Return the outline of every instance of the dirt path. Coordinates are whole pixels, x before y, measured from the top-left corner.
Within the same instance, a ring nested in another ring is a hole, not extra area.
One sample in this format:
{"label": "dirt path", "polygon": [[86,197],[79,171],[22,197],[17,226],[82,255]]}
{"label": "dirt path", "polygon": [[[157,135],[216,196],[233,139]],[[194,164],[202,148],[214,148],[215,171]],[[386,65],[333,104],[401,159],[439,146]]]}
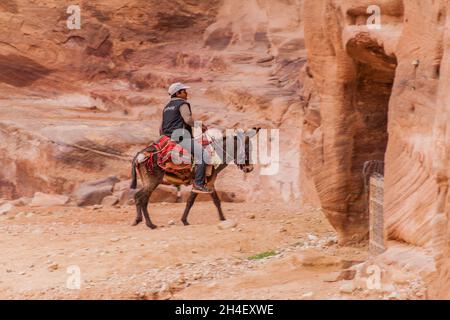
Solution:
{"label": "dirt path", "polygon": [[[219,229],[217,214],[212,202],[203,202],[195,205],[190,218],[191,226],[185,228],[178,222],[185,204],[151,204],[152,219],[161,227],[154,232],[141,225],[137,227],[130,226],[134,216],[134,207],[100,209],[67,207],[42,209],[17,208],[5,217],[1,217],[0,238],[2,253],[0,260],[0,298],[7,299],[31,298],[36,299],[102,298],[149,299],[183,299],[188,298],[203,299],[216,298],[247,299],[251,298],[268,299],[330,298],[338,294],[338,284],[324,282],[328,275],[339,268],[304,268],[290,262],[297,253],[312,246],[325,254],[351,260],[364,260],[366,255],[364,248],[341,248],[335,242],[335,236],[331,228],[318,210],[296,208],[282,204],[242,204],[224,203],[226,217],[236,222],[237,227],[224,230]],[[79,268],[81,275],[81,290],[67,288],[70,266]],[[248,258],[262,253],[261,257]]]}

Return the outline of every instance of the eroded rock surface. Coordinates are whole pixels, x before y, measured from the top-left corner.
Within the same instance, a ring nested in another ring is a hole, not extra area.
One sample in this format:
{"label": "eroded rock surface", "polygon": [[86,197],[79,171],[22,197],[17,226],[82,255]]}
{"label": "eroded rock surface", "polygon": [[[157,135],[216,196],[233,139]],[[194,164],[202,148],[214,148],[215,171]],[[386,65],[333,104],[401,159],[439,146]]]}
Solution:
{"label": "eroded rock surface", "polygon": [[[448,188],[450,145],[448,125],[450,121],[448,35],[449,5],[444,1],[406,1],[396,0],[372,1],[306,0],[305,5],[305,34],[309,65],[318,98],[310,103],[307,113],[309,117],[304,129],[303,149],[309,159],[322,159],[309,164],[322,205],[332,225],[338,230],[341,240],[345,242],[366,237],[368,232],[367,202],[364,187],[363,167],[366,162],[374,160],[383,161],[385,169],[384,206],[389,238],[406,242],[415,246],[433,248],[441,278],[440,283],[448,283],[449,237],[448,233],[449,197]],[[369,16],[366,11],[370,5],[378,5],[381,10],[381,30],[368,29],[367,23]],[[440,286],[441,294],[449,290]],[[316,115],[320,109],[320,117]]]}

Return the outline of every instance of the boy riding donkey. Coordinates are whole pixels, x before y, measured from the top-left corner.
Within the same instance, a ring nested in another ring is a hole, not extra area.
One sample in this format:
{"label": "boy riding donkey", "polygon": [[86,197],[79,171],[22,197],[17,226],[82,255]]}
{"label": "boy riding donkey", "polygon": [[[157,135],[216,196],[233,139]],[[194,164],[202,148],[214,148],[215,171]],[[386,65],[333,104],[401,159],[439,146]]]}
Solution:
{"label": "boy riding donkey", "polygon": [[[176,142],[183,148],[190,152],[194,158],[195,164],[195,175],[192,192],[196,193],[213,193],[206,185],[206,172],[207,164],[210,163],[210,156],[199,142],[194,139],[193,134],[193,129],[195,122],[193,118],[190,104],[187,100],[189,87],[181,83],[174,83],[169,87],[168,92],[171,97],[170,101],[164,109],[163,112],[162,124],[160,130],[160,134],[169,137]],[[204,133],[207,129],[205,125],[202,125],[202,130]]]}
{"label": "boy riding donkey", "polygon": [[[135,190],[137,186],[137,172],[144,184],[134,195],[136,207],[136,217],[132,225],[135,226],[142,222],[144,217],[148,227],[152,229],[158,228],[152,222],[147,208],[152,194],[160,184],[169,184],[177,186],[190,184],[194,178],[193,188],[187,200],[185,210],[183,214],[182,221],[185,226],[189,225],[188,220],[189,213],[199,193],[210,193],[218,212],[220,220],[225,220],[218,194],[214,187],[217,176],[231,163],[235,163],[242,172],[249,173],[255,168],[251,162],[252,147],[251,138],[258,134],[259,128],[253,128],[245,133],[222,136],[219,140],[212,138],[212,145],[208,137],[199,136],[200,143],[193,135],[193,128],[195,123],[192,117],[191,107],[187,99],[188,95],[187,91],[188,87],[181,83],[173,83],[168,90],[171,100],[164,109],[162,123],[160,130],[161,139],[136,155],[132,162],[131,182],[130,189]],[[202,144],[208,144],[209,151],[203,148]],[[206,126],[201,125],[203,133],[207,130]],[[195,167],[193,172],[191,158],[193,158]],[[178,162],[181,155],[182,162]]]}

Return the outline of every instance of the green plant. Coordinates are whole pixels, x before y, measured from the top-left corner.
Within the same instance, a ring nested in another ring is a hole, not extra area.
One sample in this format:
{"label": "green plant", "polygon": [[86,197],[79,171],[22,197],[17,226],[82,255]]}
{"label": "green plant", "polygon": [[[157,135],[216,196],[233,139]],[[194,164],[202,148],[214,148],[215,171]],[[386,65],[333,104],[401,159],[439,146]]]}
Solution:
{"label": "green plant", "polygon": [[251,260],[260,260],[269,257],[277,255],[275,251],[268,251],[266,252],[260,253],[249,257],[248,259]]}

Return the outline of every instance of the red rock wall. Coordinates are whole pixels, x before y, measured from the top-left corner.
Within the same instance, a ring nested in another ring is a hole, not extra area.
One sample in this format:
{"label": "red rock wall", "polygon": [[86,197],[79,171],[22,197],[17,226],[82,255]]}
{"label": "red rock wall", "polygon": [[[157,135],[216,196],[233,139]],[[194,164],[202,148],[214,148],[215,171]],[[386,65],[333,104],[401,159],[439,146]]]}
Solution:
{"label": "red rock wall", "polygon": [[[448,126],[450,122],[448,51],[448,5],[446,1],[393,0],[379,1],[306,0],[305,5],[305,36],[309,62],[320,101],[320,128],[322,135],[316,148],[321,147],[322,162],[316,164],[313,175],[322,205],[343,241],[366,236],[368,229],[368,219],[365,208],[362,172],[364,162],[371,160],[385,160],[385,219],[387,223],[389,238],[432,249],[444,279],[448,280],[448,242],[449,200],[448,187],[450,147]],[[365,11],[369,5],[380,5],[382,26],[380,30],[368,30],[367,23],[368,15]],[[304,151],[311,153],[311,148]]]}

